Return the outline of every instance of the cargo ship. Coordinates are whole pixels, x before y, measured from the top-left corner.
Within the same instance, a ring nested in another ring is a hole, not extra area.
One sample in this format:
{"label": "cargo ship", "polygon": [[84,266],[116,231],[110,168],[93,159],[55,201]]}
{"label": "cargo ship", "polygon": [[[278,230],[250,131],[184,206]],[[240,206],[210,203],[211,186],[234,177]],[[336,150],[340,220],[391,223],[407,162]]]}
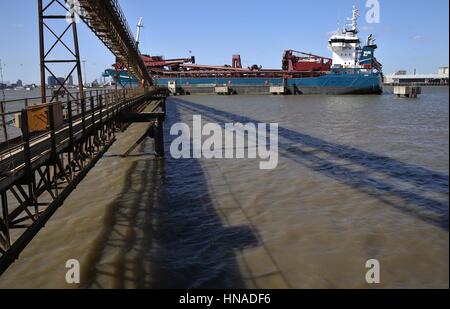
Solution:
{"label": "cargo ship", "polygon": [[[217,66],[196,64],[195,57],[172,59],[165,59],[161,56],[142,55],[143,60],[154,80],[154,84],[160,87],[166,87],[174,94],[212,93],[217,92],[217,88],[226,89],[227,93],[245,94],[262,93],[297,94],[382,94],[382,66],[375,57],[376,44],[372,35],[368,36],[363,46],[359,38],[358,20],[359,12],[354,6],[352,16],[344,26],[331,35],[328,41],[328,47],[332,54],[332,58],[325,57],[293,50],[287,50],[283,53],[281,69],[264,69],[256,64],[244,69],[240,55],[233,55],[231,65]],[[123,64],[116,62],[111,69],[105,71],[104,76],[112,77],[116,82],[124,87],[137,85],[141,83],[130,75]],[[139,41],[139,29],[142,25],[140,21],[138,26],[137,45]]]}

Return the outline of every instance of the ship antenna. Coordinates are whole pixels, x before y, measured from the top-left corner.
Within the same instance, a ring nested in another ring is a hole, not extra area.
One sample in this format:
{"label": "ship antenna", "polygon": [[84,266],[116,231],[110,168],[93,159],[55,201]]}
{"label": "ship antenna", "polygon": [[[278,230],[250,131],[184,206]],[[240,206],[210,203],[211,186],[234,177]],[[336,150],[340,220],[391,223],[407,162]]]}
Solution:
{"label": "ship antenna", "polygon": [[143,20],[142,16],[139,20],[139,21],[137,25],[136,42],[136,46],[139,47],[140,39],[141,29],[144,28]]}
{"label": "ship antenna", "polygon": [[2,85],[1,89],[2,93],[2,101],[5,101],[5,96],[6,98],[5,92],[3,87],[4,87],[3,70],[3,65],[1,59],[0,60],[0,84]]}
{"label": "ship antenna", "polygon": [[352,18],[348,19],[347,20],[352,23],[348,24],[350,27],[351,25],[351,31],[355,32],[356,34],[358,31],[358,23],[357,23],[359,16],[360,16],[359,11],[356,7],[357,6],[353,6],[352,14]]}
{"label": "ship antenna", "polygon": [[353,31],[358,32],[358,17],[360,16],[359,11],[356,7],[357,6],[353,6],[352,19],[352,30],[355,30]]}

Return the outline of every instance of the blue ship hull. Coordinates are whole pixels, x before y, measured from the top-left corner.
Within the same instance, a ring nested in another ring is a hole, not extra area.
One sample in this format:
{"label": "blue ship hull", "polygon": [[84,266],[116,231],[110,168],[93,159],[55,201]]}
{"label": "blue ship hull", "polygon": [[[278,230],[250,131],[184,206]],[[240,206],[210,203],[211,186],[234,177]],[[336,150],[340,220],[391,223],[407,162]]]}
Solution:
{"label": "blue ship hull", "polygon": [[[317,77],[291,78],[286,80],[286,86],[289,91],[294,94],[382,94],[382,78],[380,73],[373,73],[365,74],[361,72],[356,73],[344,74],[332,73]],[[169,81],[176,81],[177,87],[187,92],[195,93],[197,89],[211,88],[216,85],[227,85],[231,88],[239,93],[239,91],[247,87],[251,91],[242,91],[242,93],[257,92],[257,88],[264,88],[275,85],[283,85],[283,78],[244,78],[155,78],[156,85],[162,87],[167,87]],[[140,84],[137,80],[128,76],[127,72],[120,72],[118,77],[119,83],[125,86],[130,85],[135,86]],[[107,70],[108,75],[114,76],[113,70]]]}

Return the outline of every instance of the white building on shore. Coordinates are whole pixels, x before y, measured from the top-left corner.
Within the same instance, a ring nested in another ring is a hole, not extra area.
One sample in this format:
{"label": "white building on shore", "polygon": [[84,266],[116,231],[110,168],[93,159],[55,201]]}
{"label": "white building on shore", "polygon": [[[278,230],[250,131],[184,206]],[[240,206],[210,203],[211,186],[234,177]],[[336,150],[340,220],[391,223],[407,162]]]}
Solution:
{"label": "white building on shore", "polygon": [[397,72],[393,74],[387,75],[384,76],[384,83],[389,85],[400,84],[405,84],[428,85],[449,85],[449,67],[441,67],[436,74],[407,74],[407,72],[403,70]]}

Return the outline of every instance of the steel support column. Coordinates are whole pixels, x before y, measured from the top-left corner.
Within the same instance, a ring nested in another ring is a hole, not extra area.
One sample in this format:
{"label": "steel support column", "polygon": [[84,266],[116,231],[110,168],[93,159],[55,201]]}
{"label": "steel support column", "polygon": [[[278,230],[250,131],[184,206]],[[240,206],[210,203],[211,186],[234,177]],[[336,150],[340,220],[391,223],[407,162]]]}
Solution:
{"label": "steel support column", "polygon": [[[60,92],[64,91],[69,95],[73,97],[68,90],[68,80],[76,70],[78,81],[78,89],[80,94],[80,98],[84,100],[84,91],[81,65],[76,22],[77,18],[76,13],[75,1],[63,0],[38,0],[40,60],[41,95],[43,103],[55,101]],[[51,76],[58,82],[57,90],[52,93],[49,100],[47,100],[46,90],[47,86],[47,76]],[[58,80],[56,72],[48,65],[57,63],[61,68],[64,64],[64,70],[68,72],[64,77],[64,81]],[[58,45],[64,47],[65,55],[58,55],[57,59],[51,58],[51,54]],[[56,26],[48,22],[49,20],[58,21],[58,27],[64,26],[64,30],[58,34],[58,30]],[[68,31],[72,31],[71,44],[64,39]],[[45,46],[53,40],[49,48]]]}

